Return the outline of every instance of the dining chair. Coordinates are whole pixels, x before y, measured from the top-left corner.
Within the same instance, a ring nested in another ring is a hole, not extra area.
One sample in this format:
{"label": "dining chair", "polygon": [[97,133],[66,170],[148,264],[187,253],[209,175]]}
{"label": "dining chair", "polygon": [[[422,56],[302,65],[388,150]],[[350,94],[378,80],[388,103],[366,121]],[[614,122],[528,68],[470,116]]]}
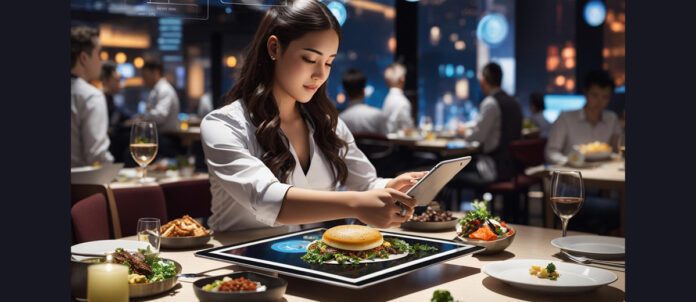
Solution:
{"label": "dining chair", "polygon": [[95,193],[76,202],[71,208],[71,216],[73,231],[73,243],[80,243],[89,241],[110,239],[114,237],[111,235],[109,214],[107,201],[105,195],[100,193]]}
{"label": "dining chair", "polygon": [[120,227],[120,232],[122,236],[130,236],[137,234],[137,222],[139,218],[148,217],[159,218],[162,225],[168,221],[167,210],[164,195],[161,188],[158,184],[149,184],[141,186],[113,189],[115,205],[118,215],[118,220]]}
{"label": "dining chair", "polygon": [[179,181],[160,184],[165,200],[169,220],[179,218],[185,215],[188,215],[194,218],[206,218],[212,215],[211,208],[211,203],[212,197],[210,189],[210,183],[208,179],[190,179],[192,180]]}
{"label": "dining chair", "polygon": [[[517,223],[528,223],[529,209],[529,200],[528,195],[530,187],[536,184],[542,184],[542,179],[535,177],[526,175],[525,171],[528,167],[540,165],[544,164],[544,151],[547,139],[541,138],[523,139],[513,141],[509,144],[508,149],[513,160],[515,171],[515,175],[509,180],[495,182],[487,185],[484,191],[494,194],[499,194],[503,196],[504,204],[503,213]],[[522,217],[519,217],[519,205],[522,204]],[[542,204],[542,218],[544,214],[545,208]]]}
{"label": "dining chair", "polygon": [[113,191],[108,184],[71,184],[71,208],[80,201],[92,195],[97,194],[103,195],[106,200],[107,205],[108,221],[110,221],[110,235],[114,238],[118,238],[122,237],[121,232],[120,223],[118,217],[118,211],[116,207]]}

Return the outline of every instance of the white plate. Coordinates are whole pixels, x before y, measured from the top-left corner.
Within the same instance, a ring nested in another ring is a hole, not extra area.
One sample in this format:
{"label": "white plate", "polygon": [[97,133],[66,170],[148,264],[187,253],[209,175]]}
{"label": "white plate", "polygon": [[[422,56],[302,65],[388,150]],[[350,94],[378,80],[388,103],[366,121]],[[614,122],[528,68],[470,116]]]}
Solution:
{"label": "white plate", "polygon": [[71,168],[71,184],[104,184],[112,182],[117,176],[121,168],[123,168],[123,163],[114,163],[116,164],[106,163],[99,167],[88,166]]}
{"label": "white plate", "polygon": [[118,240],[102,240],[86,242],[71,246],[71,254],[103,256],[107,253],[112,252],[118,248],[122,248],[127,251],[136,253],[137,249],[145,249],[150,245],[146,242],[131,240],[124,240],[120,239]]}
{"label": "white plate", "polygon": [[621,257],[625,255],[625,238],[617,237],[590,235],[581,235],[577,236],[570,236],[557,238],[552,240],[551,244],[556,247],[576,254],[581,254],[593,257]]}
{"label": "white plate", "polygon": [[[608,270],[551,260],[535,259],[514,259],[486,264],[482,269],[483,272],[491,277],[518,288],[529,290],[551,293],[575,293],[593,290],[599,287],[610,284],[619,279],[616,275]],[[543,268],[547,266],[549,262],[554,263],[557,271],[560,275],[557,280],[543,279],[530,274],[529,270],[533,265],[537,265]]]}

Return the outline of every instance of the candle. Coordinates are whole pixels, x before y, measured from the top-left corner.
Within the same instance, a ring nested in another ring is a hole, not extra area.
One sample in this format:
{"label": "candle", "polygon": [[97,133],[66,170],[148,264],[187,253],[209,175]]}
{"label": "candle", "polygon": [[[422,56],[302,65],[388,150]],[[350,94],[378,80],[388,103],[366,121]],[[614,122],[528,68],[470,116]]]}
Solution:
{"label": "candle", "polygon": [[87,299],[90,302],[127,302],[129,298],[128,287],[128,267],[124,265],[111,263],[97,264],[88,266]]}

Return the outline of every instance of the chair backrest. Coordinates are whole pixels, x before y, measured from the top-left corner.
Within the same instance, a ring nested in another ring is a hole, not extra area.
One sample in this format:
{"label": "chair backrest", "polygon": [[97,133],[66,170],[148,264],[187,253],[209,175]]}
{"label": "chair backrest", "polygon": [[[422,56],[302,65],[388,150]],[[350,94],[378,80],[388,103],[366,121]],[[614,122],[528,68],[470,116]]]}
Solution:
{"label": "chair backrest", "polygon": [[546,138],[537,138],[535,139],[525,139],[512,141],[509,145],[509,150],[514,162],[515,162],[518,169],[522,169],[533,166],[542,165],[545,161],[544,154],[546,142]]}
{"label": "chair backrest", "polygon": [[166,223],[168,217],[164,195],[160,186],[156,185],[145,185],[137,187],[113,189],[113,191],[116,208],[118,212],[118,219],[120,224],[122,236],[130,236],[137,234],[137,222],[139,218],[151,217],[160,219],[161,224]]}
{"label": "chair backrest", "polygon": [[96,193],[78,201],[71,207],[71,214],[73,230],[73,239],[74,243],[79,243],[89,241],[111,239],[109,214],[107,201],[105,195],[100,193]]}
{"label": "chair backrest", "polygon": [[180,181],[168,183],[163,183],[160,185],[165,198],[167,211],[170,220],[182,217],[184,215],[188,215],[195,218],[204,217],[208,217],[212,215],[211,208],[211,203],[212,197],[210,189],[210,183],[208,179],[194,179],[192,180]]}
{"label": "chair backrest", "polygon": [[118,217],[118,211],[116,207],[113,192],[109,185],[103,184],[71,184],[71,207],[73,206],[78,202],[94,194],[101,194],[106,198],[108,215],[110,221],[111,233],[112,238],[122,238],[120,224]]}
{"label": "chair backrest", "polygon": [[356,144],[361,151],[371,160],[384,158],[390,155],[394,149],[393,145],[385,135],[377,133],[354,133],[354,137]]}

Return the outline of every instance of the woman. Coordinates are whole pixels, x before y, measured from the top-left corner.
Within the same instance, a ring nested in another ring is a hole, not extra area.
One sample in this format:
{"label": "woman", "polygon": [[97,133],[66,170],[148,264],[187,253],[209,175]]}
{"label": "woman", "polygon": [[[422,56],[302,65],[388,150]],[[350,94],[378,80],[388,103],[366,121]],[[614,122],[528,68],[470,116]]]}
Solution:
{"label": "woman", "polygon": [[[239,80],[226,97],[229,104],[208,114],[201,123],[202,142],[210,175],[213,213],[208,222],[213,229],[222,231],[247,229],[289,224],[304,224],[353,217],[373,226],[386,227],[402,223],[412,215],[415,201],[403,192],[427,172],[405,173],[394,179],[377,179],[374,167],[357,147],[351,134],[344,123],[338,119],[336,109],[328,99],[325,83],[337,51],[341,34],[340,25],[324,4],[314,0],[289,1],[288,5],[271,8],[261,22],[246,56]],[[352,191],[336,191],[340,185]]]}

